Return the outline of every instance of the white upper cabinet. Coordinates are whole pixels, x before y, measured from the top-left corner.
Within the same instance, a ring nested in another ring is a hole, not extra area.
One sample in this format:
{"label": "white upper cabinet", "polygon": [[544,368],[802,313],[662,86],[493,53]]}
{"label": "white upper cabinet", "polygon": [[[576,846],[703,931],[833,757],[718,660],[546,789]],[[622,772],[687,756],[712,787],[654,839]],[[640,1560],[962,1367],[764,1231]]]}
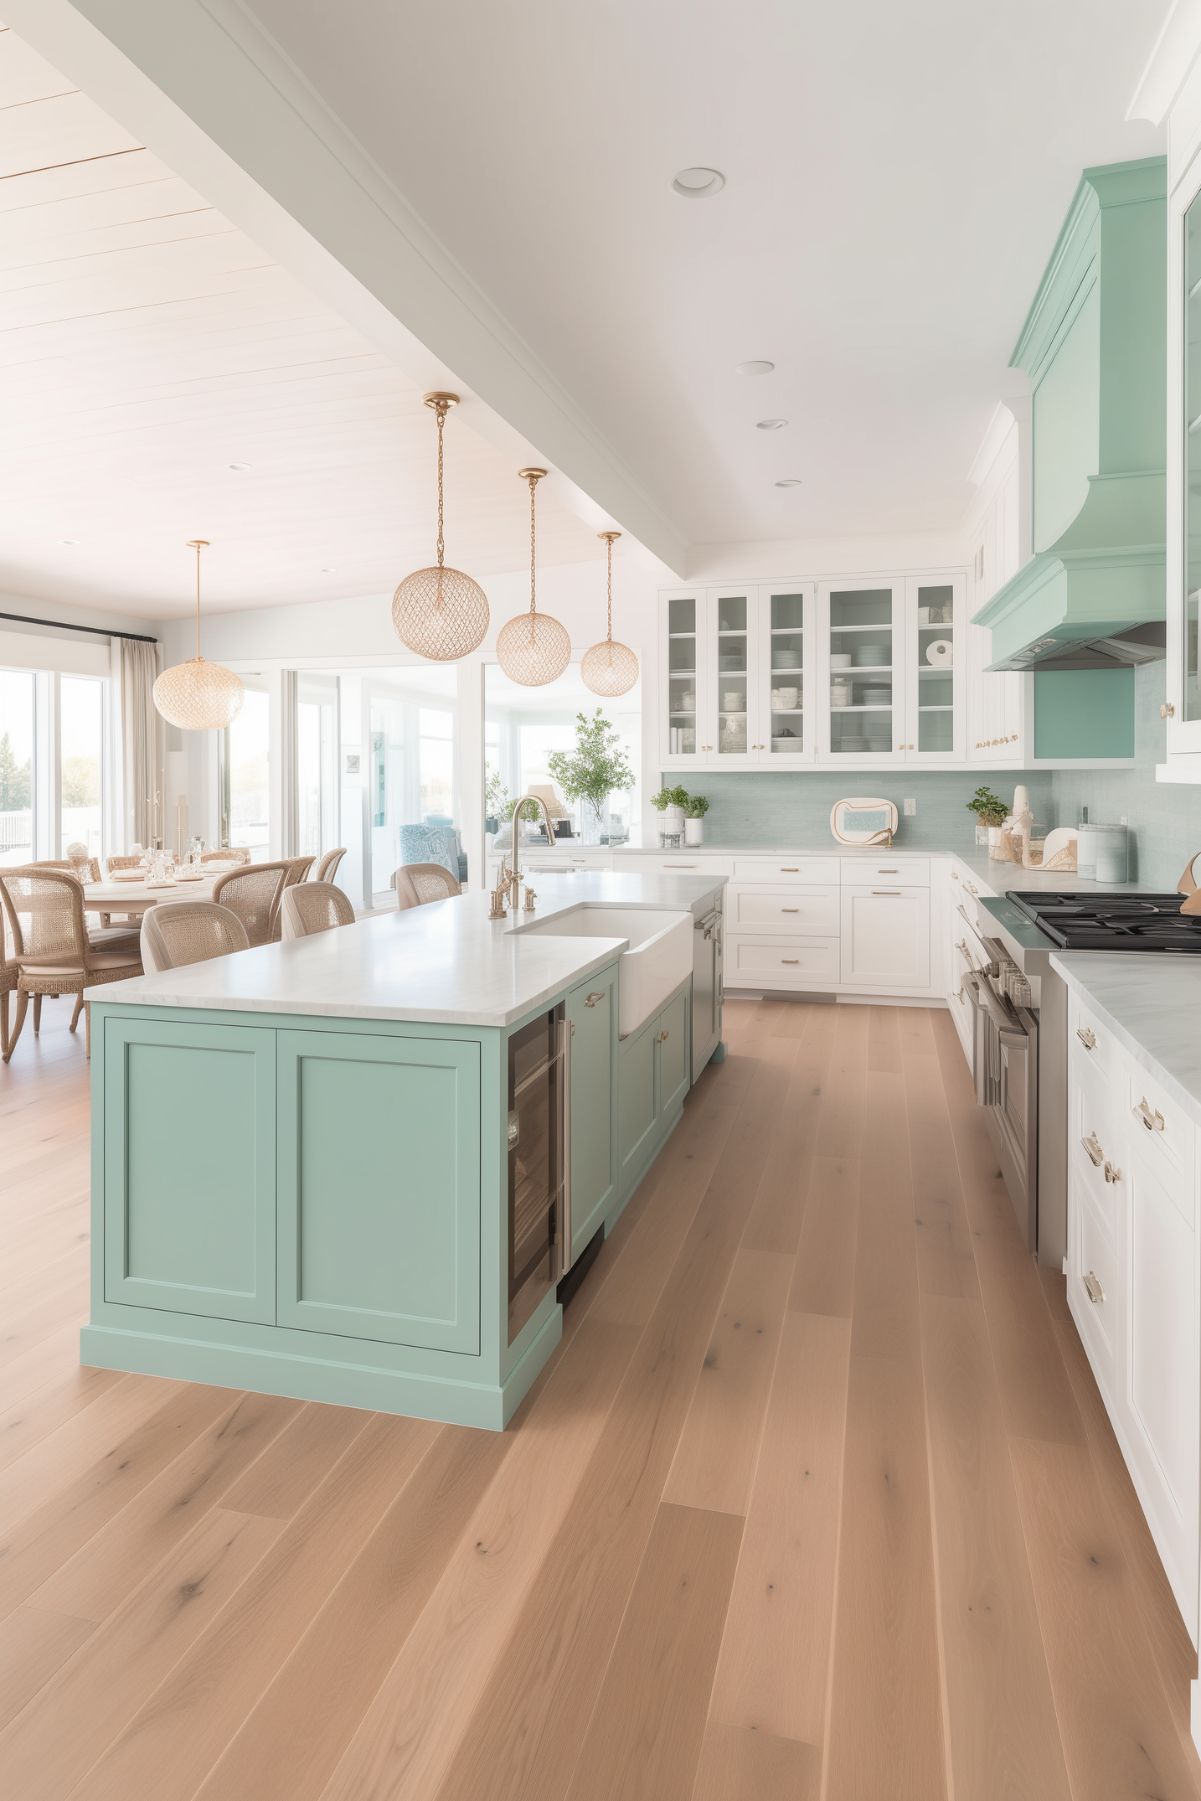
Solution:
{"label": "white upper cabinet", "polygon": [[963,765],[968,707],[967,597],[964,571],[913,577],[866,577],[828,583],[741,584],[669,591],[660,596],[660,760],[662,769],[794,768],[804,765],[869,769],[889,764]]}
{"label": "white upper cabinet", "polygon": [[[1032,675],[1013,672],[996,673],[987,669],[992,657],[992,630],[967,623],[965,647],[967,699],[964,761],[971,767],[993,764],[1024,767],[1032,755]],[[973,615],[1022,567],[1021,484],[1023,480],[1019,455],[1019,429],[1016,422],[991,471],[988,500],[976,534],[970,580],[968,612]]]}

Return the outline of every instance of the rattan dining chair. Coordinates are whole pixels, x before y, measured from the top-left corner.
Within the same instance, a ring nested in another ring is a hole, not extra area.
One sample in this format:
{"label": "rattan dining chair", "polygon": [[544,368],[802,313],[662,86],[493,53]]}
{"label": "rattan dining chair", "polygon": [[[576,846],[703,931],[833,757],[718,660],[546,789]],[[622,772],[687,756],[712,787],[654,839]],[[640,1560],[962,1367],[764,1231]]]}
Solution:
{"label": "rattan dining chair", "polygon": [[[0,872],[0,901],[5,911],[17,972],[15,1021],[2,1061],[8,1062],[21,1034],[29,999],[33,997],[35,1035],[40,1027],[41,1002],[44,997],[74,994],[77,999],[69,1030],[75,1032],[81,1012],[85,1011],[84,988],[140,975],[143,966],[136,952],[99,949],[90,941],[84,919],[82,885],[73,874],[29,865]],[[84,1030],[90,1056],[90,1010]]]}
{"label": "rattan dining chair", "polygon": [[16,990],[19,971],[15,958],[6,908],[0,902],[0,1055],[6,1063],[10,1053],[10,997]]}
{"label": "rattan dining chair", "polygon": [[317,882],[333,882],[340,863],[346,854],[346,847],[340,847],[326,853],[322,856],[314,874],[311,879]]}
{"label": "rattan dining chair", "polygon": [[141,931],[142,960],[147,973],[155,973],[221,957],[249,948],[250,940],[242,920],[229,906],[207,901],[169,903],[149,909],[143,919]]}
{"label": "rattan dining chair", "polygon": [[401,866],[394,872],[393,885],[397,895],[398,909],[402,910],[460,895],[462,891],[459,881],[444,866],[437,864],[419,863]]}
{"label": "rattan dining chair", "polygon": [[201,852],[201,863],[215,862],[219,861],[244,865],[249,863],[251,859],[250,849],[243,847],[218,847]]}
{"label": "rattan dining chair", "polygon": [[281,938],[286,941],[319,933],[330,929],[355,923],[354,909],[349,897],[332,882],[308,881],[286,889],[280,898]]}
{"label": "rattan dining chair", "polygon": [[232,910],[244,926],[251,946],[270,943],[278,912],[278,904],[288,866],[284,861],[270,863],[252,864],[227,872],[215,880],[212,893],[212,901]]}
{"label": "rattan dining chair", "polygon": [[[307,855],[285,859],[285,873],[281,894],[297,884],[305,881],[311,870],[315,859],[314,855]],[[282,928],[278,901],[270,934],[272,941],[280,941]]]}

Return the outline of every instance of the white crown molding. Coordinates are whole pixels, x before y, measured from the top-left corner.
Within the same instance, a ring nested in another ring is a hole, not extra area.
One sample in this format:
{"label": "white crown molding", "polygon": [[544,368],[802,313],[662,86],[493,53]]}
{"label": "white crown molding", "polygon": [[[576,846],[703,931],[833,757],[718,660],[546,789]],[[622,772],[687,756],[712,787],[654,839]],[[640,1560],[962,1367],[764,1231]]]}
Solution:
{"label": "white crown molding", "polygon": [[281,50],[233,0],[10,0],[4,20],[274,258],[423,385],[464,385],[485,404],[472,410],[475,429],[522,460],[534,453],[560,471],[573,503],[599,509],[673,571],[687,567],[686,540],[648,493],[647,482],[625,464],[507,319],[496,310],[340,121],[326,108]]}
{"label": "white crown molding", "polygon": [[974,488],[982,488],[988,480],[999,457],[1010,441],[1017,421],[1009,403],[1001,401],[995,407],[980,443],[969,467],[968,479]]}
{"label": "white crown molding", "polygon": [[1163,122],[1181,91],[1201,49],[1201,0],[1174,0],[1127,108],[1126,117],[1129,121],[1144,120],[1156,125]]}

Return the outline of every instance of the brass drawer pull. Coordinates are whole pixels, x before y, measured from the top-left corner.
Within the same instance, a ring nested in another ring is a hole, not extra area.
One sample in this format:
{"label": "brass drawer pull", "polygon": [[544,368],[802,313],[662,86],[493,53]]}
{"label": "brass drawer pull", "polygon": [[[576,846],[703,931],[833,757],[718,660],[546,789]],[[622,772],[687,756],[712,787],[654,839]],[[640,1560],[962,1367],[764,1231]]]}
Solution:
{"label": "brass drawer pull", "polygon": [[969,881],[964,884],[968,892],[973,896],[977,896],[979,892],[978,888],[973,883]]}
{"label": "brass drawer pull", "polygon": [[1133,1110],[1134,1116],[1140,1120],[1146,1130],[1163,1134],[1166,1128],[1166,1124],[1163,1114],[1156,1109],[1152,1109],[1145,1095]]}
{"label": "brass drawer pull", "polygon": [[799,964],[799,958],[784,958],[780,960],[782,965],[795,965]]}
{"label": "brass drawer pull", "polygon": [[1095,1133],[1091,1133],[1081,1139],[1081,1144],[1093,1166],[1099,1169],[1105,1163],[1105,1155],[1103,1149],[1098,1140]]}
{"label": "brass drawer pull", "polygon": [[1086,1050],[1091,1051],[1096,1047],[1097,1040],[1095,1035],[1089,1027],[1081,1027],[1077,1029],[1076,1035]]}
{"label": "brass drawer pull", "polygon": [[1090,1271],[1083,1276],[1083,1284],[1089,1299],[1094,1305],[1104,1300],[1105,1296],[1103,1287],[1094,1272]]}
{"label": "brass drawer pull", "polygon": [[800,873],[800,866],[780,866],[780,873]]}
{"label": "brass drawer pull", "polygon": [[799,907],[785,907],[780,910],[784,914],[799,914],[800,910]]}
{"label": "brass drawer pull", "polygon": [[878,866],[877,871],[877,875],[897,874],[900,873],[899,868]]}
{"label": "brass drawer pull", "polygon": [[1106,1159],[1103,1170],[1104,1179],[1107,1184],[1114,1185],[1121,1181],[1123,1172]]}
{"label": "brass drawer pull", "polygon": [[871,890],[874,897],[900,897],[900,890]]}
{"label": "brass drawer pull", "polygon": [[589,1008],[595,1008],[597,1004],[607,998],[606,991],[592,991],[585,998],[585,1005]]}

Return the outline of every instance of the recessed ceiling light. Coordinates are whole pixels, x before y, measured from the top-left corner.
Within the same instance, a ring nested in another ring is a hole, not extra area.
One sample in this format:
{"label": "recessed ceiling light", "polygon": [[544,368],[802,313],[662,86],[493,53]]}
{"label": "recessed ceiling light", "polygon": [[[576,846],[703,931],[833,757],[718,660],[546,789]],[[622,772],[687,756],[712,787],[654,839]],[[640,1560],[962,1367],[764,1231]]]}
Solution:
{"label": "recessed ceiling light", "polygon": [[749,360],[735,365],[735,372],[743,376],[759,376],[771,373],[775,367],[773,362],[765,360]]}
{"label": "recessed ceiling light", "polygon": [[76,546],[79,541],[72,538],[65,538],[59,541],[63,546]]}
{"label": "recessed ceiling light", "polygon": [[788,422],[785,418],[766,418],[757,422],[757,429],[764,431],[775,431],[786,427]]}
{"label": "recessed ceiling light", "polygon": [[231,471],[236,472],[244,472],[249,470],[254,466],[246,462],[238,461],[232,461],[226,467]]}
{"label": "recessed ceiling light", "polygon": [[332,573],[336,572],[336,566],[321,566],[321,573]]}
{"label": "recessed ceiling light", "polygon": [[778,488],[786,489],[799,487],[803,484],[801,478],[784,478],[776,481],[775,484]]}
{"label": "recessed ceiling light", "polygon": [[692,198],[710,197],[720,192],[725,186],[725,176],[718,170],[702,166],[693,166],[678,171],[671,184],[674,191],[683,197]]}

